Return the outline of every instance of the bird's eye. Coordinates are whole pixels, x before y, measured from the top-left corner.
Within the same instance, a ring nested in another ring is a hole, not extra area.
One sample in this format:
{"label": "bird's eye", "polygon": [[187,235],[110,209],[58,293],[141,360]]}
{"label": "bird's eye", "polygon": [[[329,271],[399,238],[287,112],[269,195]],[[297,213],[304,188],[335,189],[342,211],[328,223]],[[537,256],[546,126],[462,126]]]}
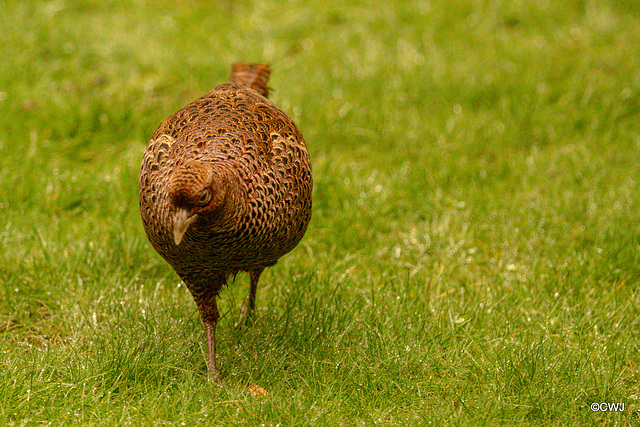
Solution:
{"label": "bird's eye", "polygon": [[211,194],[210,191],[204,191],[201,195],[198,201],[198,205],[203,206],[209,203],[211,198]]}

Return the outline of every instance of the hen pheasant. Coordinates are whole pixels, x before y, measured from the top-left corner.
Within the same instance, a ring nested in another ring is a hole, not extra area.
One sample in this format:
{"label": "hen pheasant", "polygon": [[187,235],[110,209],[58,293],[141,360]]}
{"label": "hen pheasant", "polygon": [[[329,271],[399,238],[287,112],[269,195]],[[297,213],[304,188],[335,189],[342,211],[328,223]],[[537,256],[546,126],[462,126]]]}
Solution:
{"label": "hen pheasant", "polygon": [[291,118],[267,99],[270,70],[268,64],[235,63],[228,83],[220,85],[164,120],[155,131],[144,154],[139,179],[139,199],[142,219],[147,236],[155,249],[175,270],[192,294],[205,327],[208,343],[208,367],[212,380],[220,381],[215,358],[215,330],[219,315],[215,298],[229,278],[242,270],[250,273],[248,304],[244,316],[253,314],[258,279],[264,269],[275,264],[279,258],[293,249],[303,237],[311,216],[312,177],[309,156],[303,137]]}

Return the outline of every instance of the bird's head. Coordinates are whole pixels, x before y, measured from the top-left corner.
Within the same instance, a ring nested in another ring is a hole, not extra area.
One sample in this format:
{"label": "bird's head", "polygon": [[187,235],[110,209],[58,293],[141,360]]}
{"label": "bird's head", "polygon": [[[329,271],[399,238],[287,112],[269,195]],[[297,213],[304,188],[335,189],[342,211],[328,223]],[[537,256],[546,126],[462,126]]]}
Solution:
{"label": "bird's head", "polygon": [[219,210],[224,203],[227,191],[226,181],[223,176],[217,173],[212,164],[199,161],[191,161],[182,164],[175,169],[169,179],[169,197],[174,239],[176,245],[180,244],[187,230],[198,218],[210,216]]}

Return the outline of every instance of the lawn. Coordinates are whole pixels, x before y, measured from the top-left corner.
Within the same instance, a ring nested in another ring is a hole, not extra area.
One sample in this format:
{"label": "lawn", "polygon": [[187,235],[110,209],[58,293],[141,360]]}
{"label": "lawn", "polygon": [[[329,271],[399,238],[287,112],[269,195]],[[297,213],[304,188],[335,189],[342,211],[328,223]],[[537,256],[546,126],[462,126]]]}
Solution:
{"label": "lawn", "polygon": [[[0,34],[0,424],[7,425],[475,425],[640,425],[640,2],[627,0],[580,1],[421,0],[417,1],[197,1],[2,0]],[[255,322],[249,327],[233,328],[248,287],[248,277],[240,274],[221,295],[217,351],[222,387],[206,381],[206,336],[191,296],[172,269],[150,248],[138,211],[137,180],[142,154],[154,129],[165,117],[225,80],[236,60],[271,63],[272,100],[292,116],[307,139],[314,172],[314,211],[307,234],[298,247],[262,275]],[[592,411],[592,403],[624,403],[624,411]]]}

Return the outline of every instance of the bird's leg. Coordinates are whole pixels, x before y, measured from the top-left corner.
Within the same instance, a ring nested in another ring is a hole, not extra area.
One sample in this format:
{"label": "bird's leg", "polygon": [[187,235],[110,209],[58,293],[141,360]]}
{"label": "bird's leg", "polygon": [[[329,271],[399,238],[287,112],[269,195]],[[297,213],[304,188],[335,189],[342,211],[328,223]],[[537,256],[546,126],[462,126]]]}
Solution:
{"label": "bird's leg", "polygon": [[208,347],[208,361],[209,379],[217,383],[222,382],[216,368],[216,363],[215,356],[216,352],[215,343],[215,335],[216,325],[219,317],[219,313],[217,308],[216,297],[214,296],[207,301],[202,300],[198,301],[198,306],[205,329],[207,337]]}
{"label": "bird's leg", "polygon": [[252,316],[255,310],[255,302],[257,289],[258,281],[263,269],[254,270],[250,271],[250,289],[248,297],[248,316]]}
{"label": "bird's leg", "polygon": [[247,306],[240,309],[241,313],[239,320],[235,323],[234,327],[238,327],[249,322],[253,316],[255,309],[255,303],[257,287],[259,278],[264,268],[249,271],[250,277],[250,288],[248,296],[248,301]]}

